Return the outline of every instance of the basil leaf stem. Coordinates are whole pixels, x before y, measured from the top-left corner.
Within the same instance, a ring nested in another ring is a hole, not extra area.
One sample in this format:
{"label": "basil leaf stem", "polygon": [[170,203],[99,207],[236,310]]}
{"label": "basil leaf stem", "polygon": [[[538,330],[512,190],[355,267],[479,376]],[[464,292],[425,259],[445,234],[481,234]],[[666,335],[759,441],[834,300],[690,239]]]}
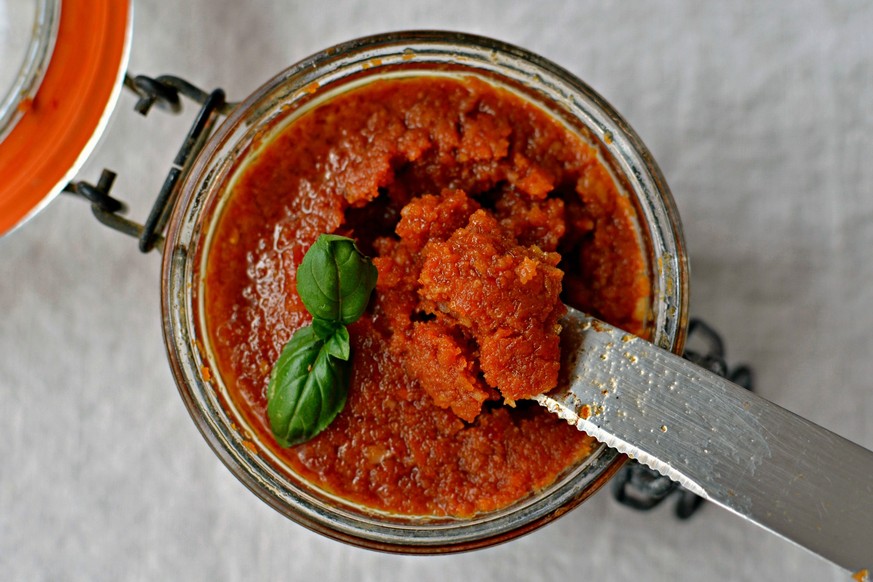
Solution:
{"label": "basil leaf stem", "polygon": [[272,370],[267,389],[267,414],[273,434],[280,446],[289,447],[308,441],[327,427],[345,406],[350,376],[350,336],[346,326],[362,316],[376,282],[378,273],[373,263],[359,252],[353,240],[335,235],[321,235],[306,254],[297,271],[297,290],[304,304],[313,317],[313,323],[297,330],[283,349]]}

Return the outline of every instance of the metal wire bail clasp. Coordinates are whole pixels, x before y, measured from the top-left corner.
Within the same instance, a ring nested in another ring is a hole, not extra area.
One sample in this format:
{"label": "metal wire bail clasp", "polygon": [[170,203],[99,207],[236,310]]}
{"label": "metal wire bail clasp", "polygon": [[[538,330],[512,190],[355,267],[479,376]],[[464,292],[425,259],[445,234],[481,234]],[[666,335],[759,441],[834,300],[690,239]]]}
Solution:
{"label": "metal wire bail clasp", "polygon": [[188,170],[190,165],[205,143],[220,115],[227,115],[235,105],[226,102],[224,91],[220,88],[208,93],[175,76],[162,76],[155,78],[126,75],[123,85],[133,91],[140,97],[135,106],[135,110],[146,116],[153,105],[177,114],[181,109],[180,94],[200,104],[201,108],[176,156],[155,202],[144,224],[134,222],[122,216],[126,209],[125,204],[109,194],[116,175],[113,171],[104,169],[96,185],[82,181],[69,183],[63,191],[77,195],[91,202],[92,212],[100,222],[114,229],[139,239],[139,248],[144,254],[155,248],[161,249],[163,244],[163,233],[178,193],[179,180]]}

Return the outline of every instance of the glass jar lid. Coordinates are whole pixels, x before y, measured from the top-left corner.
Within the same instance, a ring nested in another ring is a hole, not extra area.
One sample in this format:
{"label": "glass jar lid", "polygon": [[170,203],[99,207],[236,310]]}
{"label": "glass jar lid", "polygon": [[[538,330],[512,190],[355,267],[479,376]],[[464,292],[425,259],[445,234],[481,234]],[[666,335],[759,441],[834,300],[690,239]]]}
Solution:
{"label": "glass jar lid", "polygon": [[66,185],[90,153],[103,130],[120,91],[128,53],[132,12],[132,3],[114,0],[0,0],[0,49],[4,56],[0,65],[0,179],[0,236],[21,224],[43,207]]}
{"label": "glass jar lid", "polygon": [[0,54],[4,55],[0,62],[0,90],[3,96],[0,102],[0,140],[9,133],[23,114],[28,100],[32,100],[42,81],[55,44],[60,14],[60,0],[42,0],[32,3],[21,0],[1,0],[0,5]]}

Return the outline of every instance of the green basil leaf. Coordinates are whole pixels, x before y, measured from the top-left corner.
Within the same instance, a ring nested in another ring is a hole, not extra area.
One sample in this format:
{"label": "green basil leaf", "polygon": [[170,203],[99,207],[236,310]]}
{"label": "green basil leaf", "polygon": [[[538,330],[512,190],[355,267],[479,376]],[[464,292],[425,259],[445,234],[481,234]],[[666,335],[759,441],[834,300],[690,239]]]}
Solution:
{"label": "green basil leaf", "polygon": [[345,326],[340,326],[332,336],[325,341],[325,348],[331,356],[343,361],[348,361],[350,356],[350,338],[348,330]]}
{"label": "green basil leaf", "polygon": [[[318,336],[312,326],[305,326],[297,331],[285,347],[274,367],[267,389],[267,412],[273,434],[281,447],[289,447],[309,440],[326,428],[344,407],[347,395],[349,378],[347,362],[341,361],[332,355],[337,349],[336,342],[342,343],[342,339],[325,341]],[[348,358],[348,335],[346,331],[345,336],[345,353]]]}
{"label": "green basil leaf", "polygon": [[306,254],[297,271],[297,290],[304,304],[313,317],[346,325],[359,319],[365,310],[378,274],[376,269],[370,260],[359,252],[352,239],[336,235],[321,235]]}

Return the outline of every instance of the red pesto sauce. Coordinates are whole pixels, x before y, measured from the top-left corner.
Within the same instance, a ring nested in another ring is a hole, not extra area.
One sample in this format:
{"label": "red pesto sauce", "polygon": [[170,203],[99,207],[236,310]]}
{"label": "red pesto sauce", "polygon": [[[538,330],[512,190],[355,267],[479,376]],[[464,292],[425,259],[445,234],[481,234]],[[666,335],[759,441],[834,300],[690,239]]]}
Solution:
{"label": "red pesto sauce", "polygon": [[[507,384],[507,401],[542,388],[518,383],[527,375],[547,383],[557,371],[554,322],[564,301],[636,334],[644,334],[650,285],[630,202],[620,194],[593,148],[541,110],[510,93],[477,80],[434,76],[376,81],[333,98],[292,123],[246,167],[220,219],[207,260],[205,288],[206,324],[219,373],[246,419],[281,459],[310,482],[351,502],[399,514],[463,517],[504,507],[546,487],[591,452],[592,439],[528,400],[507,407],[493,383]],[[265,391],[271,367],[294,331],[311,320],[296,292],[295,270],[309,247],[322,232],[352,236],[380,270],[377,287],[366,314],[351,327],[353,371],[347,407],[326,430],[308,443],[283,450],[274,444],[267,421]],[[482,263],[484,286],[452,277]],[[515,324],[534,334],[500,328],[515,312]]]}

